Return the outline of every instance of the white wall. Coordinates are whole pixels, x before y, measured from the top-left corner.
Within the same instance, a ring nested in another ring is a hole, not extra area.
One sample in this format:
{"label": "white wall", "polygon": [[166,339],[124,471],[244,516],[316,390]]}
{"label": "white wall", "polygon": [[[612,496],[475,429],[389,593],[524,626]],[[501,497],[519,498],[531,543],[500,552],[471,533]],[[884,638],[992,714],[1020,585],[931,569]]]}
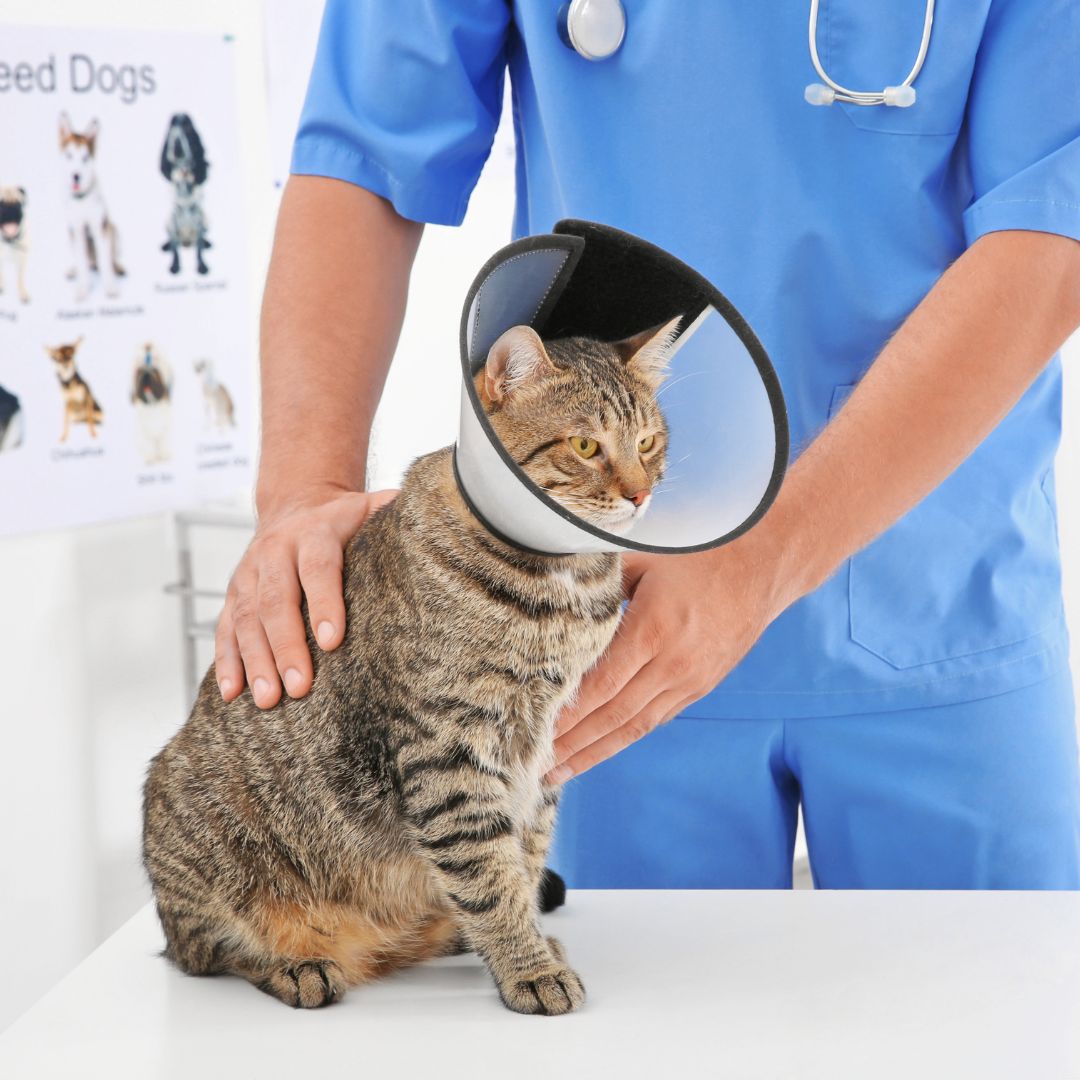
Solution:
{"label": "white wall", "polygon": [[[0,873],[0,953],[4,958],[4,978],[0,980],[0,1030],[127,917],[148,896],[138,861],[139,795],[145,764],[184,717],[177,604],[161,590],[176,575],[171,527],[163,518],[0,541],[0,829],[5,855]],[[376,423],[372,477],[378,485],[392,485],[415,454],[450,442],[455,437],[458,390],[457,329],[463,295],[476,270],[509,236],[513,199],[512,144],[506,122],[461,230],[428,227],[414,273],[409,309],[399,351]],[[284,130],[291,130],[314,33],[317,5],[307,0],[268,0],[270,29],[284,28],[266,55],[276,109],[272,145],[279,170]],[[1075,378],[1067,377],[1067,434],[1059,465],[1062,543],[1066,553],[1067,602],[1073,625],[1080,625],[1080,397]],[[202,581],[223,584],[243,538],[229,533],[200,537]],[[133,7],[126,0],[56,1],[47,20],[85,22],[88,15],[118,18]],[[180,11],[185,18],[212,20],[249,6],[244,0],[156,2],[155,13]],[[252,253],[253,267],[262,266],[268,234]],[[1068,366],[1080,363],[1080,347],[1073,345]]]}
{"label": "white wall", "polygon": [[[4,853],[0,874],[0,948],[6,977],[0,981],[0,1030],[123,921],[147,897],[138,848],[140,782],[147,762],[183,718],[177,603],[162,590],[176,575],[170,520],[160,516],[115,524],[0,539],[0,832]],[[260,174],[257,182],[247,184],[255,227],[249,246],[251,337],[275,202],[267,178],[260,0],[96,0],[92,5],[79,0],[5,0],[0,20],[34,25],[178,27],[237,35],[238,92],[244,156]]]}

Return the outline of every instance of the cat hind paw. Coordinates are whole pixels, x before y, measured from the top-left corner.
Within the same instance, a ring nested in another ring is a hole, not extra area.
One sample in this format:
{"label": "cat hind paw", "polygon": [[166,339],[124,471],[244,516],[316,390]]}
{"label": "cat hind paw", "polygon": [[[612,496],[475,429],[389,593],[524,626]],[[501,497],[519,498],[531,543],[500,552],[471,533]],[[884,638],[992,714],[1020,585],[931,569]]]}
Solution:
{"label": "cat hind paw", "polygon": [[329,961],[308,960],[285,965],[272,971],[256,983],[257,988],[275,997],[294,1008],[318,1008],[332,1003],[344,994],[345,987],[337,966]]}

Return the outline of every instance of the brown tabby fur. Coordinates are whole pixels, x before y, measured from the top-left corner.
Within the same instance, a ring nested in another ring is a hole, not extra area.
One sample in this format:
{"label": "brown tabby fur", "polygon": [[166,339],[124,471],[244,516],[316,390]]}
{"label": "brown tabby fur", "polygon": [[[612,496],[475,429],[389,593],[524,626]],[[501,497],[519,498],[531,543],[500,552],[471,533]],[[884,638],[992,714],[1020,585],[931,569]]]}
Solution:
{"label": "brown tabby fur", "polygon": [[[396,499],[369,520],[347,547],[344,577],[348,632],[337,651],[322,653],[307,633],[316,666],[311,694],[260,712],[247,692],[223,704],[211,669],[205,678],[189,721],[151,762],[144,794],[144,855],[171,959],[190,974],[235,973],[297,1008],[321,1006],[358,984],[400,967],[463,948],[474,948],[488,966],[506,1006],[522,1013],[564,1013],[581,1005],[585,991],[556,941],[544,938],[538,922],[538,895],[559,792],[541,781],[550,763],[554,718],[612,638],[621,610],[620,564],[617,554],[528,555],[493,538],[469,512],[454,482],[449,447],[421,458],[411,467]],[[531,477],[582,516],[601,522],[626,516],[618,503],[656,483],[662,471],[666,431],[655,398],[670,327],[614,346],[574,338],[543,344],[528,328],[513,328],[493,348],[477,384],[494,428]],[[573,434],[596,436],[603,451],[586,462],[568,447]],[[652,432],[657,443],[647,456],[636,453],[638,440]]]}

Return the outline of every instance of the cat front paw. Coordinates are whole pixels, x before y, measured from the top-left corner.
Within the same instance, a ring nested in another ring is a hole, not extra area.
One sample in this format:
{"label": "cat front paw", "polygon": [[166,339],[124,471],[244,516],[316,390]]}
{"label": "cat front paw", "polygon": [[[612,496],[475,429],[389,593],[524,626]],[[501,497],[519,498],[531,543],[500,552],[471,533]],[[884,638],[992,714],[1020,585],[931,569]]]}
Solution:
{"label": "cat front paw", "polygon": [[518,1013],[538,1015],[560,1015],[574,1011],[585,1002],[585,991],[579,975],[560,961],[536,972],[509,980],[499,987],[500,995],[507,1008]]}

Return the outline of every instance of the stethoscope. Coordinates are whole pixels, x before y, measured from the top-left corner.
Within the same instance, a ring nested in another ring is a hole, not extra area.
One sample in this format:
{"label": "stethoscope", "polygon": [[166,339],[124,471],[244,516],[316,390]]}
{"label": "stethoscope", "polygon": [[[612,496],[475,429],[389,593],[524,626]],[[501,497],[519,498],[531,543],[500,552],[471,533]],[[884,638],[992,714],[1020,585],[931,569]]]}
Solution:
{"label": "stethoscope", "polygon": [[[830,105],[837,101],[863,106],[883,105],[905,108],[915,103],[916,91],[912,84],[922,68],[928,51],[932,29],[935,0],[925,0],[925,13],[921,41],[915,61],[908,75],[899,85],[886,87],[880,91],[859,91],[849,89],[834,81],[824,69],[817,49],[817,36],[819,0],[811,0],[808,31],[810,56],[821,82],[808,85],[804,92],[805,100],[812,105]],[[559,10],[558,27],[563,41],[585,59],[592,61],[604,60],[616,53],[622,45],[626,31],[626,14],[621,0],[571,0]]]}

